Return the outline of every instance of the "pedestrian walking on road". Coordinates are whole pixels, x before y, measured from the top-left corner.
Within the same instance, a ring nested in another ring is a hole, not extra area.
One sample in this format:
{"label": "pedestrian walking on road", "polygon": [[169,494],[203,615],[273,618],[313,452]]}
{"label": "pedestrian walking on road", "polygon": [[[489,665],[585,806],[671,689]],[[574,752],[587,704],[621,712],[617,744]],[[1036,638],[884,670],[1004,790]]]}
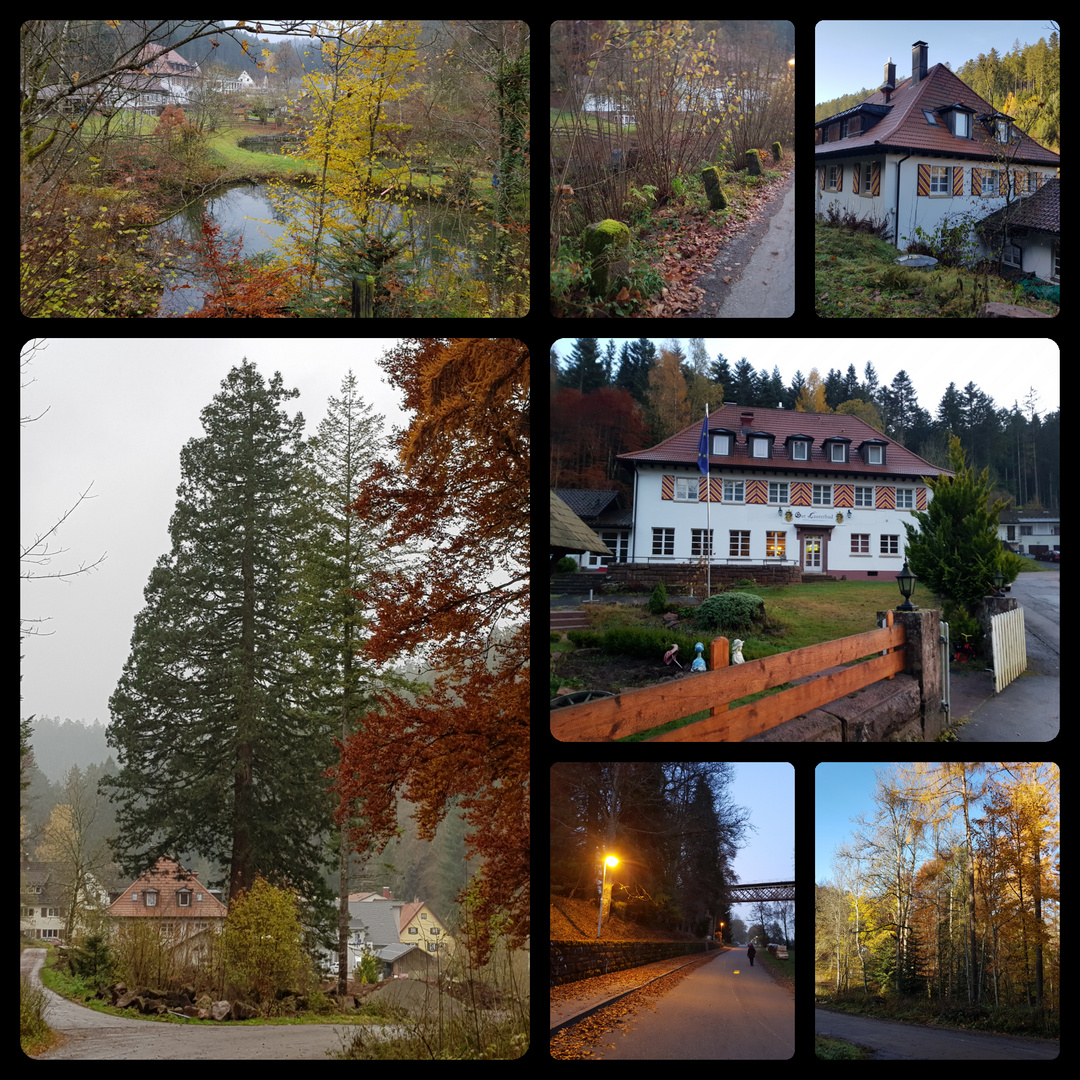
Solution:
{"label": "pedestrian walking on road", "polygon": [[748,948],[747,954],[751,968],[754,964],[754,958],[756,954],[756,951],[752,943],[751,943]]}

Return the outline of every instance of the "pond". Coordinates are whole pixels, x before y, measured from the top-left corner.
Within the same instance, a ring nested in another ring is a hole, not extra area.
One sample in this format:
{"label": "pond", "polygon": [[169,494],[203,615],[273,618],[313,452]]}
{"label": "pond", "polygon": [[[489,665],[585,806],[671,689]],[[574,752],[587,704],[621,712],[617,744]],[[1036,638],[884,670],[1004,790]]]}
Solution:
{"label": "pond", "polygon": [[[242,242],[241,255],[246,257],[270,250],[276,241],[286,233],[286,217],[268,185],[246,182],[239,185],[220,189],[189,206],[154,229],[155,234],[182,240],[192,245],[200,239],[200,223],[203,210],[216,223],[223,227],[223,240]],[[482,220],[475,215],[436,203],[418,203],[406,213],[399,206],[389,203],[373,203],[369,230],[398,229],[399,236],[408,239],[407,247],[419,252],[413,274],[431,266],[431,251],[443,251],[440,259],[465,259],[469,230]],[[182,256],[171,264],[157,316],[182,315],[190,308],[198,309],[207,290],[205,280],[198,276],[192,256]],[[474,274],[479,274],[479,264],[474,253],[467,261]],[[402,269],[398,270],[402,278],[409,275]]]}

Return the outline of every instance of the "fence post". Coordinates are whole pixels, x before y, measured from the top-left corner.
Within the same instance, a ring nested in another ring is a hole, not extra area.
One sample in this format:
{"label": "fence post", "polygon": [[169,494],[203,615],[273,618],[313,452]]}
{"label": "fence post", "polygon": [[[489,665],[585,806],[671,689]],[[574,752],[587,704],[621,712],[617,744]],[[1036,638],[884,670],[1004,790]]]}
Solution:
{"label": "fence post", "polygon": [[374,276],[369,275],[362,281],[354,278],[352,281],[351,312],[353,318],[373,318],[373,310]]}
{"label": "fence post", "polygon": [[921,699],[923,735],[924,741],[932,741],[941,733],[943,724],[941,652],[939,643],[941,612],[937,610],[921,610],[911,612],[895,611],[894,624],[905,626],[906,635],[905,660],[905,673],[913,675],[918,679]]}
{"label": "fence post", "polygon": [[[718,670],[729,666],[729,640],[725,637],[720,637],[712,640],[710,650],[710,670]],[[715,706],[710,707],[709,716],[715,716],[718,711],[724,712],[728,711],[730,707],[729,703],[724,702],[719,707]]]}

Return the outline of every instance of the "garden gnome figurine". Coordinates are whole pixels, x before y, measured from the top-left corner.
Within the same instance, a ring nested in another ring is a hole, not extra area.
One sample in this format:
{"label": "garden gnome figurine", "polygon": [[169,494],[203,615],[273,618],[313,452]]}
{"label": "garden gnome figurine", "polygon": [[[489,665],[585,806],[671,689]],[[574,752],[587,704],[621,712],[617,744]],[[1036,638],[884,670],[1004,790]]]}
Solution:
{"label": "garden gnome figurine", "polygon": [[692,672],[699,672],[706,671],[706,665],[703,656],[703,644],[700,642],[695,644],[696,656],[691,666]]}
{"label": "garden gnome figurine", "polygon": [[735,639],[731,645],[731,664],[741,664],[745,662],[742,653],[742,648],[745,642],[740,639]]}

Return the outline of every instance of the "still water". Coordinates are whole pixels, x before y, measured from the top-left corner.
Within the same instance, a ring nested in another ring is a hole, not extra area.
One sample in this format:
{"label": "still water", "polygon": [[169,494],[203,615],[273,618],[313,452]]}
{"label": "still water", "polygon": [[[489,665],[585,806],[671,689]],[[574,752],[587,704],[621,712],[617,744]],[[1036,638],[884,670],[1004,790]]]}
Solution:
{"label": "still water", "polygon": [[[192,245],[199,240],[201,215],[204,208],[211,219],[223,227],[223,239],[232,244],[239,239],[242,244],[241,256],[249,256],[272,249],[274,241],[286,234],[286,214],[271,197],[271,190],[264,185],[246,183],[226,189],[221,189],[190,206],[156,228],[157,233]],[[419,203],[406,213],[395,204],[374,202],[368,231],[395,229],[400,237],[409,237],[408,247],[426,253],[417,261],[420,267],[430,266],[430,251],[444,251],[447,257],[464,255],[470,225],[475,225],[475,217],[435,203]],[[192,255],[179,255],[170,265],[157,317],[185,314],[190,308],[199,309],[206,291],[205,282],[197,273]],[[467,260],[474,273],[478,271],[476,258]],[[398,272],[407,277],[403,267]]]}

